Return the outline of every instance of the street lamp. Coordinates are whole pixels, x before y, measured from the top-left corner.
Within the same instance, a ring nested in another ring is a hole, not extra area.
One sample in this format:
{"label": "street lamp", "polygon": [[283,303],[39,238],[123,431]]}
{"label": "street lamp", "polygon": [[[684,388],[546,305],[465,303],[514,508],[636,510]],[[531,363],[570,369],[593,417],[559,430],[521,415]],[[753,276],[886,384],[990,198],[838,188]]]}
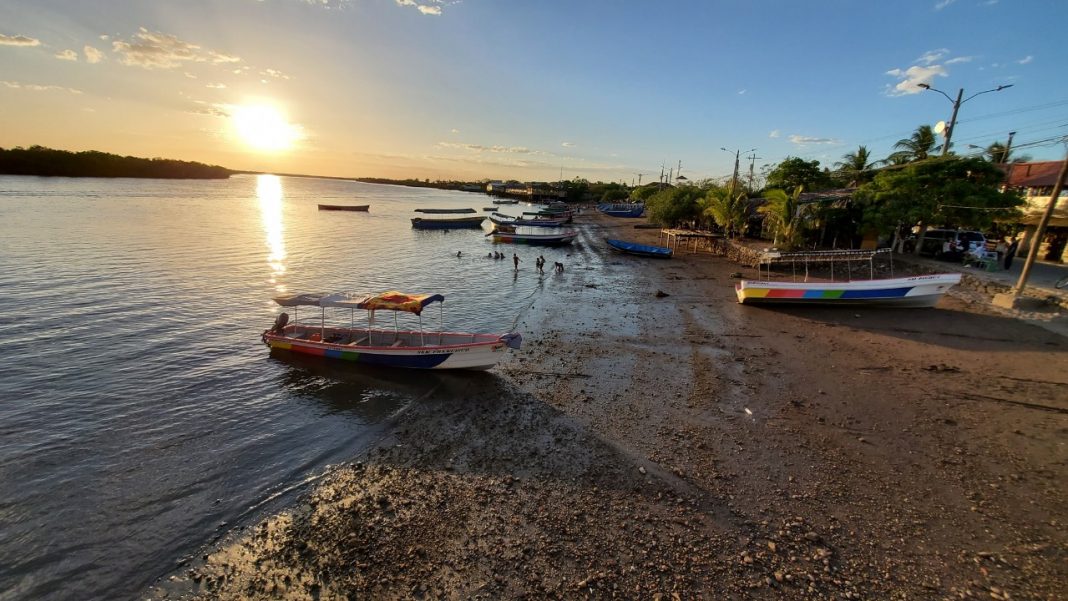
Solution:
{"label": "street lamp", "polygon": [[[732,186],[736,186],[738,177],[739,169],[739,159],[741,151],[736,149],[733,153],[735,156],[734,169],[732,179]],[[721,146],[721,150],[726,151],[724,152],[732,153],[733,152]],[[755,148],[743,151],[747,153],[752,152],[756,150]]]}
{"label": "street lamp", "polygon": [[960,88],[955,100],[943,91],[936,89],[925,83],[921,83],[917,86],[929,91],[934,91],[939,93],[946,97],[953,105],[953,110],[949,125],[945,131],[945,140],[942,151],[941,156],[945,156],[948,152],[952,135],[954,131],[958,111],[961,105],[971,99],[979,95],[991,92],[995,92],[1012,87],[1014,84],[1000,85],[996,88],[980,92],[972,95],[962,100],[964,89]]}

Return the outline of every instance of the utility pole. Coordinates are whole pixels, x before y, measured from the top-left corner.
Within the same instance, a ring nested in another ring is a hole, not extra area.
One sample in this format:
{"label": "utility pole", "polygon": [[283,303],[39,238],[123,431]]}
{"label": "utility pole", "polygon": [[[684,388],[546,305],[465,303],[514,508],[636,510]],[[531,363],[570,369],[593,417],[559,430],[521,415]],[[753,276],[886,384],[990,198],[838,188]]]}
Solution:
{"label": "utility pole", "polygon": [[961,105],[969,100],[979,95],[991,92],[997,92],[1013,86],[1013,84],[1004,85],[1000,85],[996,88],[980,92],[972,95],[962,100],[964,90],[961,87],[955,100],[941,90],[936,89],[925,83],[921,83],[916,85],[925,90],[937,92],[941,94],[949,100],[953,105],[953,109],[950,121],[945,131],[945,139],[942,150],[941,156],[946,156],[950,146],[952,136],[954,132],[958,112]]}
{"label": "utility pole", "polygon": [[1016,286],[1008,293],[995,295],[994,305],[1010,308],[1015,308],[1016,304],[1024,289],[1046,229],[1058,202],[1060,194],[1063,189],[1065,179],[1068,174],[1068,156],[1067,154],[1052,191],[1050,200],[1031,241],[1029,251]]}
{"label": "utility pole", "polygon": [[679,160],[678,163],[678,167],[676,173],[676,179],[680,178],[682,174],[681,173],[681,160]]}
{"label": "utility pole", "polygon": [[[732,190],[736,187],[738,179],[739,173],[740,150],[737,150],[732,153],[735,155],[734,168],[731,182]],[[721,147],[721,151],[722,150],[726,152],[731,153],[731,151],[725,148]],[[748,153],[751,152],[755,152],[756,148],[744,151]]]}
{"label": "utility pole", "polygon": [[749,192],[752,193],[753,189],[755,160],[762,158],[763,157],[757,157],[754,151],[750,156],[746,157],[750,160],[749,177]]}
{"label": "utility pole", "polygon": [[1014,136],[1017,132],[1013,131],[1009,132],[1007,142],[1005,146],[1004,154],[1002,162],[1007,164],[1009,161],[1009,157]]}
{"label": "utility pole", "polygon": [[641,186],[641,182],[643,174],[641,173],[637,173],[638,181],[637,179],[638,184],[637,184],[639,188]]}

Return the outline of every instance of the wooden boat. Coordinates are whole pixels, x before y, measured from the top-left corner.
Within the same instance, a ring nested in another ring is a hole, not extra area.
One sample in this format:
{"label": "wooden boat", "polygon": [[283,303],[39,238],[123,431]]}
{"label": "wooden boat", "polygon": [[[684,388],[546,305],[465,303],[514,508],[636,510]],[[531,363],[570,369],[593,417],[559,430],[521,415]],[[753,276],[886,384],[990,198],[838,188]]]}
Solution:
{"label": "wooden boat", "polygon": [[490,221],[500,226],[509,226],[514,228],[518,226],[541,227],[560,227],[568,222],[563,219],[557,219],[545,217],[529,219],[525,218],[519,218],[499,213],[494,213],[489,216]]}
{"label": "wooden boat", "polygon": [[611,239],[605,238],[606,243],[613,248],[622,252],[639,256],[657,258],[664,258],[671,259],[673,252],[671,248],[640,244],[616,239]]}
{"label": "wooden boat", "polygon": [[495,204],[499,205],[510,204],[508,205],[514,204],[518,204],[520,200],[514,199],[496,199],[492,201]]}
{"label": "wooden boat", "polygon": [[358,211],[367,212],[369,209],[369,205],[342,205],[322,204],[318,204],[318,210],[325,211]]}
{"label": "wooden boat", "polygon": [[[790,282],[751,280],[742,280],[735,285],[738,302],[742,304],[761,304],[840,305],[844,306],[867,305],[906,307],[933,307],[950,288],[961,281],[961,273],[923,275],[900,278],[875,279],[873,259],[878,255],[885,254],[892,259],[889,249],[860,250],[790,252],[765,251],[760,257],[757,268],[767,264],[769,272],[773,264],[791,263],[795,270],[800,263],[804,268],[806,282]],[[830,263],[832,281],[807,281],[809,264]],[[869,261],[869,280],[853,280],[850,264],[858,261]],[[836,262],[846,264],[846,281],[833,281],[834,266]]]}
{"label": "wooden boat", "polygon": [[739,304],[810,304],[833,305],[870,305],[908,307],[933,307],[947,290],[960,282],[961,273],[914,276],[903,278],[829,282],[779,282],[742,280],[735,285]]}
{"label": "wooden boat", "polygon": [[570,244],[579,233],[574,230],[567,230],[557,233],[531,233],[512,231],[495,230],[491,233],[494,243],[508,243],[547,246],[558,246]]}
{"label": "wooden boat", "polygon": [[495,206],[491,207],[484,207],[483,206],[482,211],[487,212],[493,212],[497,211],[499,207]]}
{"label": "wooden boat", "polygon": [[[290,324],[288,314],[281,313],[272,328],[263,332],[261,340],[272,349],[372,365],[421,369],[459,369],[484,370],[493,367],[505,356],[507,348],[520,349],[522,339],[519,333],[489,334],[437,331],[423,332],[421,312],[430,303],[445,301],[440,294],[405,294],[394,290],[380,294],[297,294],[273,298],[280,306],[294,309],[294,321]],[[326,327],[326,308],[350,310],[350,327]],[[396,317],[400,311],[419,315],[420,330],[402,331],[396,325]],[[391,310],[395,317],[395,329],[375,329],[374,324],[375,311]],[[321,310],[318,323],[302,324],[297,318],[297,312],[301,306],[317,307]],[[367,311],[367,327],[355,327],[354,314],[357,309]]]}
{"label": "wooden boat", "polygon": [[607,215],[615,217],[632,218],[642,217],[645,209],[644,204],[628,203],[620,204],[600,204],[597,206],[598,210]]}
{"label": "wooden boat", "polygon": [[418,217],[411,219],[412,227],[416,229],[449,229],[468,228],[475,229],[479,228],[486,217],[480,216],[474,217],[451,218],[439,219],[429,219]]}
{"label": "wooden boat", "polygon": [[450,209],[428,208],[418,208],[413,211],[428,214],[469,214],[478,212],[474,209],[468,208]]}
{"label": "wooden boat", "polygon": [[522,212],[523,218],[546,219],[558,220],[562,223],[572,223],[573,219],[573,214],[569,211],[565,212],[557,211],[539,210],[541,211],[534,211]]}

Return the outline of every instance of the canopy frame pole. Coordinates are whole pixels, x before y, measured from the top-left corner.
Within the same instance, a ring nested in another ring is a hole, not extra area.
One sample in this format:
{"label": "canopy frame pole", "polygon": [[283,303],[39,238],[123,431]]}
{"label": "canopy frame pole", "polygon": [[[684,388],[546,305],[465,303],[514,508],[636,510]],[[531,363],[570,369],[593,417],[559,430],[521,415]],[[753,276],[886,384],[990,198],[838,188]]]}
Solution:
{"label": "canopy frame pole", "polygon": [[420,344],[421,346],[425,346],[425,344],[423,328],[421,317],[421,313],[418,314],[419,319],[420,337]]}
{"label": "canopy frame pole", "polygon": [[321,307],[321,323],[320,342],[325,341],[325,307]]}
{"label": "canopy frame pole", "polygon": [[443,336],[444,332],[443,321],[443,301],[439,306],[439,346],[443,344]]}
{"label": "canopy frame pole", "polygon": [[368,310],[368,346],[373,346],[373,336],[374,314],[374,310]]}

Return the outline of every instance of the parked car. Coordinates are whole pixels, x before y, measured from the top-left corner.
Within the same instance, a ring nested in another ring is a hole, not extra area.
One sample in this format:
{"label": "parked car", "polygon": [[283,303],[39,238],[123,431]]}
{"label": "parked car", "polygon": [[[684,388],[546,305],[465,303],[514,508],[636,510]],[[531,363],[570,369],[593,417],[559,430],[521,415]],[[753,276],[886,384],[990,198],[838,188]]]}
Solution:
{"label": "parked car", "polygon": [[[983,233],[977,231],[945,229],[930,229],[926,231],[920,251],[921,255],[933,257],[937,259],[951,261],[961,261],[965,253],[974,243],[985,247],[987,241]],[[904,250],[910,253],[915,247],[917,237],[913,236],[905,241]],[[947,250],[947,241],[949,245]]]}

